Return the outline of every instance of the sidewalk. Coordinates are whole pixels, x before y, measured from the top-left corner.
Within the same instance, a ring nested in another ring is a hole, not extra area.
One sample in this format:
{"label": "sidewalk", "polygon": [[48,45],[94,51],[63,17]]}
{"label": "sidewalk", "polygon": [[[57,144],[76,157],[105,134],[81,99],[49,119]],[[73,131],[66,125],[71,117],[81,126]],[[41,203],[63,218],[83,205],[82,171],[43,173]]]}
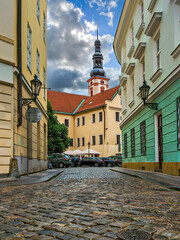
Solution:
{"label": "sidewalk", "polygon": [[24,175],[19,178],[0,178],[0,188],[12,186],[28,185],[32,184],[45,182],[50,180],[58,175],[63,172],[63,170],[51,169],[47,169],[47,170],[35,173],[30,174],[27,176],[28,175]]}
{"label": "sidewalk", "polygon": [[123,168],[118,167],[120,168],[113,168],[110,170],[114,171],[129,175],[131,176],[138,177],[145,180],[157,183],[166,187],[170,189],[180,190],[180,176],[174,176],[162,173],[154,172],[150,172],[142,170],[143,171],[137,170],[135,170]]}

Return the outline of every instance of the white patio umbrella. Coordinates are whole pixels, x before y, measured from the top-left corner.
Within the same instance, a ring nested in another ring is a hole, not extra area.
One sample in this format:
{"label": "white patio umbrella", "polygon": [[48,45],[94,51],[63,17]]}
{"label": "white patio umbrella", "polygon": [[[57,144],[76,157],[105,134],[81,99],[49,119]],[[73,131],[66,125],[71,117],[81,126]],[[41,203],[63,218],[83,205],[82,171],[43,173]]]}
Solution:
{"label": "white patio umbrella", "polygon": [[63,153],[65,154],[70,155],[74,155],[71,153],[74,151],[68,150]]}
{"label": "white patio umbrella", "polygon": [[86,149],[84,152],[83,150],[81,154],[100,154],[100,152],[90,149]]}
{"label": "white patio umbrella", "polygon": [[71,152],[73,153],[71,154],[76,155],[81,155],[82,153],[82,151],[78,149],[75,150]]}

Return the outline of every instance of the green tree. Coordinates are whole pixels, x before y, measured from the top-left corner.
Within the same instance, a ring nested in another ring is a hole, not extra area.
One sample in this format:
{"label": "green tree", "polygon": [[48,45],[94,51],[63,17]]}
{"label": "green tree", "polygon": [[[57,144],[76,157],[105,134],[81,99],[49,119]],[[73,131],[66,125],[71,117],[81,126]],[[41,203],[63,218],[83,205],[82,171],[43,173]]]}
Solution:
{"label": "green tree", "polygon": [[47,113],[49,118],[48,121],[48,154],[57,153],[61,153],[68,147],[70,143],[70,139],[68,136],[68,129],[64,124],[60,124],[55,115],[53,109],[49,100],[48,99],[47,106]]}

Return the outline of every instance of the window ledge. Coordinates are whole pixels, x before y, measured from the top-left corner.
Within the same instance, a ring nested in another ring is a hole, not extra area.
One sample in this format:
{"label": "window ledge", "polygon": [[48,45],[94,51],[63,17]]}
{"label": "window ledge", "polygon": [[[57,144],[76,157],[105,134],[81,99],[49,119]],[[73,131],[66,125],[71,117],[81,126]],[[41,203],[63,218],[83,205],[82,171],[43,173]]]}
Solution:
{"label": "window ledge", "polygon": [[137,32],[135,37],[139,40],[142,33],[145,27],[145,23],[141,23],[141,24]]}
{"label": "window ledge", "polygon": [[148,7],[148,11],[152,13],[154,7],[157,1],[158,0],[151,0],[151,1]]}
{"label": "window ledge", "polygon": [[120,87],[122,87],[126,84],[127,80],[127,77],[122,77],[120,81]]}
{"label": "window ledge", "polygon": [[124,109],[122,113],[124,116],[127,112],[127,109]]}
{"label": "window ledge", "polygon": [[146,43],[142,42],[140,42],[133,56],[135,59],[140,59],[144,53],[145,51]]}
{"label": "window ledge", "polygon": [[129,104],[128,106],[131,108],[135,103],[135,101],[133,99]]}
{"label": "window ledge", "polygon": [[141,97],[140,90],[137,95],[140,99]]}
{"label": "window ledge", "polygon": [[171,54],[172,57],[175,58],[180,54],[180,43],[174,50]]}
{"label": "window ledge", "polygon": [[162,73],[162,68],[159,68],[153,75],[150,79],[151,82],[155,82],[157,79]]}
{"label": "window ledge", "polygon": [[162,16],[162,12],[155,12],[152,17],[145,31],[145,33],[147,36],[151,36],[152,37],[158,28],[160,24]]}
{"label": "window ledge", "polygon": [[180,0],[175,0],[175,4],[180,6]]}
{"label": "window ledge", "polygon": [[127,56],[130,58],[131,58],[133,52],[134,52],[135,47],[136,46],[132,45],[129,51]]}
{"label": "window ledge", "polygon": [[122,72],[124,72],[126,68],[127,64],[126,62],[124,63],[123,64],[123,65],[121,69]]}
{"label": "window ledge", "polygon": [[127,68],[125,73],[128,75],[131,75],[134,70],[135,66],[135,63],[129,63],[129,64]]}

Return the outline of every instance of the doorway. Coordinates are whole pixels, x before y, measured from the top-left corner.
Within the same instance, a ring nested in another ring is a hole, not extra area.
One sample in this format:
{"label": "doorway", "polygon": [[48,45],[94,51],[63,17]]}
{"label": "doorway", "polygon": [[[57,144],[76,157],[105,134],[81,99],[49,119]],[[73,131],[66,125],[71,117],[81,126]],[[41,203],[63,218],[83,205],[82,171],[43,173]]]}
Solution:
{"label": "doorway", "polygon": [[162,127],[162,114],[158,116],[158,144],[159,160],[159,169],[162,169],[163,155],[163,142]]}

